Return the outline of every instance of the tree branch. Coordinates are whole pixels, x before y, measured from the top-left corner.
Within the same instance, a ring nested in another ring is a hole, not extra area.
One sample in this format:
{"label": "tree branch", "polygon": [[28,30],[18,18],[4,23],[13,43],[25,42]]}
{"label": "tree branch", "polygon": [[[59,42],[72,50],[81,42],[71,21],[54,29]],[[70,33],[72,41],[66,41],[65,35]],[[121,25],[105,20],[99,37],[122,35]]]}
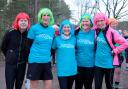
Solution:
{"label": "tree branch", "polygon": [[121,19],[123,17],[127,16],[128,14],[127,12],[127,14],[118,16],[117,19]]}
{"label": "tree branch", "polygon": [[120,15],[128,12],[128,10],[121,12]]}
{"label": "tree branch", "polygon": [[123,8],[125,3],[124,1],[126,0],[124,0],[122,6],[121,7],[116,14],[116,15],[120,15],[119,14]]}

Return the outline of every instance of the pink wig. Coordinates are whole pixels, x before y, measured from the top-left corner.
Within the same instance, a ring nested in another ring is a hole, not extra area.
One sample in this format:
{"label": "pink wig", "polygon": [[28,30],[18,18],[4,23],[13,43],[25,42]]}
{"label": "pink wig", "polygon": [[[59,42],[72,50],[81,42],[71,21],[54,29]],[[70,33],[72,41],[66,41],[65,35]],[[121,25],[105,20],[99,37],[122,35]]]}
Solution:
{"label": "pink wig", "polygon": [[18,21],[21,19],[27,19],[28,21],[28,26],[26,30],[28,30],[30,27],[30,19],[29,15],[23,12],[21,12],[18,14],[17,15],[12,25],[12,29],[13,28],[16,30],[20,29],[19,28]]}
{"label": "pink wig", "polygon": [[99,20],[105,20],[107,26],[108,24],[108,18],[105,14],[101,13],[97,13],[94,18],[94,22],[95,26],[97,22]]}

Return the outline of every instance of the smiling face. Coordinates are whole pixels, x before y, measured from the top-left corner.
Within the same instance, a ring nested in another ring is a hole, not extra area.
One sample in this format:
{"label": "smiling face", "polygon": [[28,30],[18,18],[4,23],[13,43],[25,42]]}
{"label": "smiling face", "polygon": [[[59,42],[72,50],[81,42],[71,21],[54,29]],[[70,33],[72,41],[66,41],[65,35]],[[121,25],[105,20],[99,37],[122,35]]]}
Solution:
{"label": "smiling face", "polygon": [[83,29],[85,30],[89,30],[91,28],[91,24],[90,20],[84,19],[83,18],[81,24]]}
{"label": "smiling face", "polygon": [[27,28],[28,26],[28,20],[26,19],[21,19],[18,21],[19,29],[19,30],[24,32]]}
{"label": "smiling face", "polygon": [[102,29],[104,29],[106,27],[106,23],[105,20],[101,19],[98,19],[96,23],[97,27],[97,28]]}
{"label": "smiling face", "polygon": [[50,21],[50,15],[46,14],[42,15],[43,24],[44,26],[48,26]]}
{"label": "smiling face", "polygon": [[116,28],[118,24],[114,22],[109,25],[114,29],[116,29]]}
{"label": "smiling face", "polygon": [[62,29],[63,29],[63,34],[67,36],[71,35],[70,34],[70,25],[64,25]]}

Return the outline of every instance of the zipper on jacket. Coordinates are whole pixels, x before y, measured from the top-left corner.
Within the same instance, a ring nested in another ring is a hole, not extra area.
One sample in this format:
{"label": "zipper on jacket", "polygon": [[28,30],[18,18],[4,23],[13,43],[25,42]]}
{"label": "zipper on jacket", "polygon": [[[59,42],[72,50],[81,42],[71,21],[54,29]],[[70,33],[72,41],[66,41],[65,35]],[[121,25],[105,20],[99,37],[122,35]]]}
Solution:
{"label": "zipper on jacket", "polygon": [[22,38],[22,33],[20,33],[20,43],[19,47],[18,60],[17,65],[17,67],[19,63],[18,62],[19,62],[21,58],[20,59],[21,54],[21,50]]}

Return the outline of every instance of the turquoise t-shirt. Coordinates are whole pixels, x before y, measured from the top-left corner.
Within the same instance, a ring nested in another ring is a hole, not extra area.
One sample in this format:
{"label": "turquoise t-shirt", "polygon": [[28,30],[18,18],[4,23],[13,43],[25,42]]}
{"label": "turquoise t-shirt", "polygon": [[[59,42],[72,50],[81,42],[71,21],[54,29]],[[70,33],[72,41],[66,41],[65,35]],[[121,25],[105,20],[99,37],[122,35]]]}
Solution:
{"label": "turquoise t-shirt", "polygon": [[89,30],[88,32],[84,32],[80,30],[80,31],[76,37],[77,39],[77,44],[76,49],[77,47],[76,54],[76,58],[78,66],[83,67],[94,67],[94,42],[95,36],[94,38],[95,33],[94,30]]}
{"label": "turquoise t-shirt", "polygon": [[60,37],[62,36],[57,36],[59,37],[56,37],[53,43],[53,44],[52,48],[55,49],[56,49],[56,60],[57,74],[59,76],[71,76],[77,74],[77,65],[75,55],[75,50],[76,40],[74,36],[71,36],[69,39],[65,40]]}
{"label": "turquoise t-shirt", "polygon": [[30,50],[30,52],[28,60],[29,63],[47,63],[51,61],[51,56],[50,58],[51,54],[51,48],[54,35],[54,29],[50,26],[49,26],[46,28],[44,28],[41,24],[37,23],[38,24],[33,25],[28,32],[28,36],[27,37],[34,40]]}
{"label": "turquoise t-shirt", "polygon": [[95,66],[97,66],[103,68],[113,68],[113,57],[111,53],[111,49],[107,42],[106,42],[103,32],[101,31],[98,36],[97,39],[97,46],[95,58]]}

